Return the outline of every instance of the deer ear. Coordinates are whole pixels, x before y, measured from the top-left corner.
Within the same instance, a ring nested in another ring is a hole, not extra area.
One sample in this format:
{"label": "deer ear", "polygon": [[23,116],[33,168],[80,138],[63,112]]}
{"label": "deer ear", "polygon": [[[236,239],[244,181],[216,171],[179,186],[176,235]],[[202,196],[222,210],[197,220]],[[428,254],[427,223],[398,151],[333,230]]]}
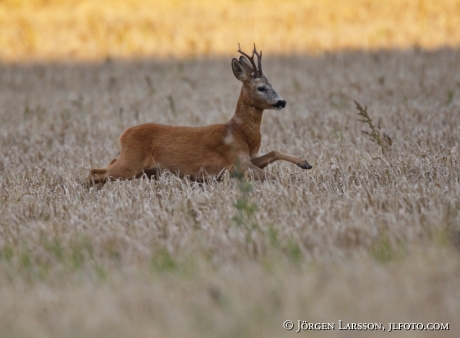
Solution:
{"label": "deer ear", "polygon": [[243,66],[248,74],[250,74],[254,72],[254,70],[251,64],[248,59],[244,56],[240,56],[239,61]]}
{"label": "deer ear", "polygon": [[249,80],[250,78],[250,73],[248,73],[243,65],[235,58],[233,58],[232,61],[232,69],[234,74],[237,79],[243,82],[245,82]]}

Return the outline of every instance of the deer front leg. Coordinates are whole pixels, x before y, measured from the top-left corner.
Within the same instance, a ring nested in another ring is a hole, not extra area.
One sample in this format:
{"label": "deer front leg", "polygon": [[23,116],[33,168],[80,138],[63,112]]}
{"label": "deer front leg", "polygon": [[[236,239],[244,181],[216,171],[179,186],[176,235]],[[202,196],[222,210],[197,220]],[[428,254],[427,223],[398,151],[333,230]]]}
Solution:
{"label": "deer front leg", "polygon": [[251,163],[248,159],[242,163],[239,169],[235,170],[232,174],[249,176],[257,180],[263,181],[270,180],[275,180],[276,176],[270,173],[265,171]]}
{"label": "deer front leg", "polygon": [[271,151],[271,152],[251,160],[252,164],[256,166],[261,169],[265,168],[269,164],[274,162],[278,160],[282,160],[290,162],[295,164],[303,169],[311,169],[312,167],[307,161],[278,151]]}
{"label": "deer front leg", "polygon": [[248,174],[255,178],[256,179],[262,181],[271,180],[275,180],[276,176],[270,173],[265,171],[260,168],[249,162],[247,162],[245,166],[243,166],[243,170],[244,174],[248,175]]}

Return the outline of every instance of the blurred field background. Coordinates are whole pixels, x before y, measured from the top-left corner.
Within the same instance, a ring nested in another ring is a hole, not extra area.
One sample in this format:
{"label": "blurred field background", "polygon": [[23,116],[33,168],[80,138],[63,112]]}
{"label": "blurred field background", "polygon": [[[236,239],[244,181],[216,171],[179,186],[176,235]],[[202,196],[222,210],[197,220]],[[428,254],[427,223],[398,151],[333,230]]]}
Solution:
{"label": "blurred field background", "polygon": [[293,0],[289,1],[255,0],[214,1],[198,0],[187,1],[127,0],[2,0],[0,4],[0,59],[12,61],[31,60],[91,60],[109,57],[194,57],[228,55],[238,41],[246,46],[256,42],[267,52],[287,54],[294,53],[312,53],[348,49],[409,48],[415,46],[432,49],[444,46],[457,46],[460,42],[460,0],[388,0],[384,1],[364,0],[339,1],[335,0]]}
{"label": "blurred field background", "polygon": [[[29,337],[225,337],[459,337],[460,257],[460,1],[430,1],[187,1],[4,1],[0,5],[0,337],[16,338]],[[241,87],[229,68],[239,43],[248,52],[254,41],[264,52],[264,72],[288,105],[283,111],[266,111],[262,127],[262,153],[275,149],[305,158],[315,167],[308,172],[286,163],[276,163],[268,167],[280,180],[246,185],[228,177],[222,181],[200,185],[165,174],[158,181],[139,180],[109,183],[101,190],[86,190],[80,183],[93,167],[104,167],[117,153],[117,138],[127,127],[148,122],[193,126],[224,122],[232,116]],[[282,328],[285,319],[315,322],[378,322],[388,327],[388,322],[450,323],[450,331],[410,331],[386,332],[326,331],[296,333]],[[362,133],[370,127],[359,121],[353,99],[368,107],[369,116],[393,141],[385,150]]]}

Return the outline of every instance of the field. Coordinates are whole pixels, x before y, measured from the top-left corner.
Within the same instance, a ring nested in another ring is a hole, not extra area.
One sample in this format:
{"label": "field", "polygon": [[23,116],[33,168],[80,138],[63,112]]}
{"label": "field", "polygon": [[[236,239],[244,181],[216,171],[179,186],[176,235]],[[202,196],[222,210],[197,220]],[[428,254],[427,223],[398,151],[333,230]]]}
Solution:
{"label": "field", "polygon": [[[337,7],[338,18],[347,18],[347,11],[369,3],[362,15],[362,22],[344,37],[332,39],[347,23],[318,15],[318,30],[306,35],[299,45],[270,43],[269,35],[251,36],[239,40],[247,50],[254,38],[264,53],[264,71],[279,94],[288,101],[286,110],[264,112],[262,151],[278,150],[306,158],[314,168],[306,172],[288,163],[274,163],[267,168],[280,178],[273,182],[244,181],[225,176],[223,181],[199,184],[165,174],[160,179],[111,182],[99,190],[81,186],[90,168],[104,167],[118,154],[117,138],[127,127],[147,122],[198,126],[228,121],[233,114],[241,85],[231,72],[230,62],[239,41],[215,31],[207,54],[201,47],[180,49],[180,38],[162,52],[135,49],[139,28],[132,20],[141,9],[126,14],[128,36],[111,46],[94,43],[93,53],[85,49],[91,46],[71,37],[72,32],[84,32],[90,19],[77,24],[62,14],[78,2],[31,1],[32,10],[23,1],[8,1],[0,7],[0,26],[9,18],[4,8],[12,9],[10,30],[29,27],[18,19],[27,10],[36,12],[26,19],[35,24],[53,13],[69,25],[69,42],[82,47],[81,55],[51,40],[37,23],[33,31],[49,48],[24,49],[2,34],[0,73],[0,337],[288,337],[297,335],[319,337],[459,337],[460,261],[460,32],[451,29],[459,1],[444,1],[434,9],[422,0],[411,13],[410,1],[397,2],[407,7],[405,12],[395,5],[376,9],[376,1],[354,1],[354,7]],[[389,323],[449,323],[449,331],[404,330],[388,333]],[[229,30],[238,27],[237,14],[241,10],[262,5],[257,1],[216,2],[216,12],[231,6]],[[379,22],[390,23],[401,15],[401,34],[373,40]],[[346,323],[382,323],[387,332],[339,330],[339,319]],[[297,320],[335,324],[335,330],[297,333]],[[314,13],[333,12],[333,2],[285,2],[288,13],[297,5],[311,7]],[[423,20],[436,17],[434,34],[424,36]],[[375,132],[362,119],[354,101],[366,108]],[[296,30],[287,21],[280,26],[280,36]],[[125,6],[100,9],[122,17]],[[191,2],[210,16],[209,2]],[[273,16],[284,9],[262,10],[260,15]],[[293,331],[283,329],[284,320],[294,321]],[[165,11],[188,8],[179,2]],[[369,43],[360,48],[356,34]],[[327,43],[313,47],[321,35]],[[211,18],[202,24],[218,25]],[[416,20],[403,19],[415,15]]]}
{"label": "field", "polygon": [[236,49],[228,43],[240,42],[244,47],[255,42],[266,52],[288,55],[295,53],[317,54],[326,51],[353,49],[405,48],[415,46],[432,49],[446,46],[453,47],[460,45],[460,34],[458,29],[460,13],[460,0],[349,0],[345,1],[329,0],[290,0],[281,2],[276,0],[167,0],[2,0],[0,4],[0,59],[12,61],[45,60],[94,60],[113,57],[131,58],[148,56],[158,58],[176,57],[181,58],[199,58],[205,56],[228,56]]}

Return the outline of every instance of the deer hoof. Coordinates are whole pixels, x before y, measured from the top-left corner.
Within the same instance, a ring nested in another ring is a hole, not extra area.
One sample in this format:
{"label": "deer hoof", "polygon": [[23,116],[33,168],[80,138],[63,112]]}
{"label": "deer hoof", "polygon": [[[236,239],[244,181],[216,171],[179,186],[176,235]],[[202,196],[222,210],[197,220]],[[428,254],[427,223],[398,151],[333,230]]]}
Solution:
{"label": "deer hoof", "polygon": [[308,169],[312,169],[312,166],[306,161],[302,161],[304,162],[297,163],[297,167],[298,166],[303,169],[310,170]]}

